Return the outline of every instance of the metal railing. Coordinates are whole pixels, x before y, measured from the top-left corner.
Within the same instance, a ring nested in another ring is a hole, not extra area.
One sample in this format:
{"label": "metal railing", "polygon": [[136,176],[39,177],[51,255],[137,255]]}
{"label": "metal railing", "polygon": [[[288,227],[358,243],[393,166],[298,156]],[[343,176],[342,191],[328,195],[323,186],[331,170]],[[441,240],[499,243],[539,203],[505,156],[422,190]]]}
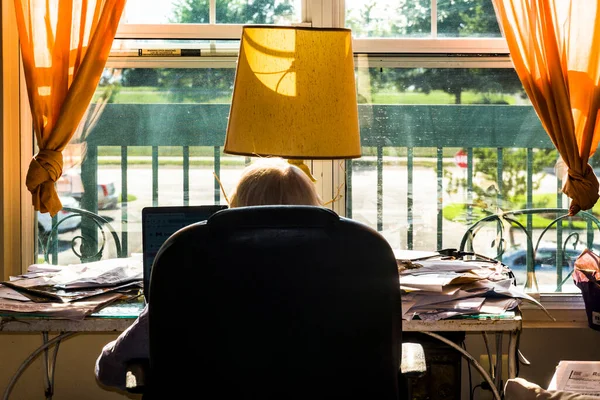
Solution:
{"label": "metal railing", "polygon": [[[384,223],[385,154],[391,149],[402,149],[402,161],[406,166],[406,182],[393,182],[406,186],[405,211],[406,247],[413,250],[417,233],[414,223],[414,195],[421,184],[415,177],[416,154],[425,148],[434,149],[435,155],[431,168],[435,169],[436,189],[435,209],[436,213],[436,248],[444,248],[444,171],[448,162],[447,149],[465,148],[467,162],[466,169],[466,223],[473,222],[472,207],[474,164],[473,148],[496,148],[497,168],[497,186],[502,189],[505,149],[517,148],[528,149],[523,163],[526,180],[526,208],[532,208],[533,190],[533,160],[535,149],[553,149],[553,145],[544,131],[532,107],[503,105],[381,105],[359,104],[362,148],[372,150],[372,168],[376,181],[376,229],[382,231]],[[159,205],[159,149],[164,146],[182,148],[181,160],[183,179],[183,206],[190,203],[190,147],[195,146],[212,148],[212,158],[215,175],[221,176],[222,153],[229,110],[229,104],[107,104],[95,127],[86,138],[87,151],[82,167],[82,177],[85,192],[81,202],[81,207],[91,212],[98,212],[97,194],[99,155],[101,146],[117,146],[120,150],[121,195],[125,200],[130,192],[128,178],[131,147],[142,146],[150,149],[152,181],[152,205]],[[347,160],[346,165],[346,216],[352,218],[355,207],[353,203],[353,167],[364,160]],[[128,204],[122,202],[120,227],[116,224],[124,254],[128,254]],[[213,201],[218,204],[221,200],[220,185],[215,179]],[[562,209],[562,198],[557,190],[557,207]],[[557,188],[562,185],[557,178]]]}

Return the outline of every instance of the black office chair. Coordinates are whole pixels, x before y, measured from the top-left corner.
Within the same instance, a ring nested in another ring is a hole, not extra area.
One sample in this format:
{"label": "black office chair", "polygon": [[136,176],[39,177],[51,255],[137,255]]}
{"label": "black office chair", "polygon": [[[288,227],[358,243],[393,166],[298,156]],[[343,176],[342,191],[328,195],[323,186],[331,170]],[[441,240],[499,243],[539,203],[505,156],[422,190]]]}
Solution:
{"label": "black office chair", "polygon": [[144,389],[144,398],[269,399],[329,399],[396,400],[401,398],[398,381],[401,356],[401,302],[396,260],[388,243],[379,233],[360,223],[344,218],[325,208],[305,206],[261,206],[229,209],[214,214],[209,220],[186,227],[172,235],[160,249],[153,266],[149,294],[150,363]]}

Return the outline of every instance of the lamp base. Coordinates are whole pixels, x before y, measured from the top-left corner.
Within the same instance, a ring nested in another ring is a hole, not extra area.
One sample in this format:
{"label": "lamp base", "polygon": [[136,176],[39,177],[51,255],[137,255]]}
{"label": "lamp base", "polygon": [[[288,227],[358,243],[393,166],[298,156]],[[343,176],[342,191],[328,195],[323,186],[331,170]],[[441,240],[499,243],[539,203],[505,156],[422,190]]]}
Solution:
{"label": "lamp base", "polygon": [[306,173],[306,174],[312,182],[316,182],[316,180],[312,175],[309,168],[308,167],[304,162],[303,160],[293,159],[288,159],[287,162],[292,165],[296,166]]}

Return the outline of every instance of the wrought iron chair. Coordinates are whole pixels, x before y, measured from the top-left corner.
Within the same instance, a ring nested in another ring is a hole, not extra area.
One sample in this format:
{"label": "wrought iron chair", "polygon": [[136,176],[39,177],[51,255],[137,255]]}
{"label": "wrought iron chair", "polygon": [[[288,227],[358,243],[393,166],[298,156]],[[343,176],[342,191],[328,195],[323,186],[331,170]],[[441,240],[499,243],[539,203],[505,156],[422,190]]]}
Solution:
{"label": "wrought iron chair", "polygon": [[[568,216],[568,209],[556,208],[538,208],[515,210],[489,215],[478,220],[469,227],[462,238],[459,251],[468,254],[484,254],[501,261],[506,261],[507,251],[519,248],[523,253],[526,269],[526,279],[524,283],[524,287],[533,291],[540,292],[535,272],[542,262],[552,263],[556,268],[556,284],[555,291],[560,291],[572,274],[574,258],[586,248],[592,250],[596,248],[600,249],[600,244],[594,244],[595,232],[600,232],[600,220],[588,211],[581,211],[575,216]],[[544,247],[552,250],[553,259],[539,256]],[[568,266],[568,273],[563,273],[564,266]]]}
{"label": "wrought iron chair", "polygon": [[71,218],[81,218],[81,233],[70,240],[70,246],[72,251],[79,259],[81,263],[96,261],[100,260],[103,256],[108,241],[107,234],[111,236],[115,249],[115,253],[118,258],[125,257],[125,255],[121,245],[121,241],[116,231],[107,219],[99,215],[84,209],[67,207],[63,207],[63,210],[71,213],[60,220],[54,219],[50,231],[39,235],[38,242],[46,263],[58,264],[59,227]]}

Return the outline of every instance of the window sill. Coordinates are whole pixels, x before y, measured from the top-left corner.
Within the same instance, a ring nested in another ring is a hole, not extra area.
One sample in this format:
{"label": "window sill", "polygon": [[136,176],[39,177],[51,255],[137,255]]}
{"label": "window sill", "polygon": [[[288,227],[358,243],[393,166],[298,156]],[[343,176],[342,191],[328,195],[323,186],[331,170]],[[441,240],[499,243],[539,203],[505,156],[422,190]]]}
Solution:
{"label": "window sill", "polygon": [[538,299],[541,303],[555,320],[553,320],[541,309],[537,306],[529,302],[523,302],[520,307],[522,313],[523,325],[523,329],[538,328],[589,328],[584,302],[580,294],[541,294]]}

